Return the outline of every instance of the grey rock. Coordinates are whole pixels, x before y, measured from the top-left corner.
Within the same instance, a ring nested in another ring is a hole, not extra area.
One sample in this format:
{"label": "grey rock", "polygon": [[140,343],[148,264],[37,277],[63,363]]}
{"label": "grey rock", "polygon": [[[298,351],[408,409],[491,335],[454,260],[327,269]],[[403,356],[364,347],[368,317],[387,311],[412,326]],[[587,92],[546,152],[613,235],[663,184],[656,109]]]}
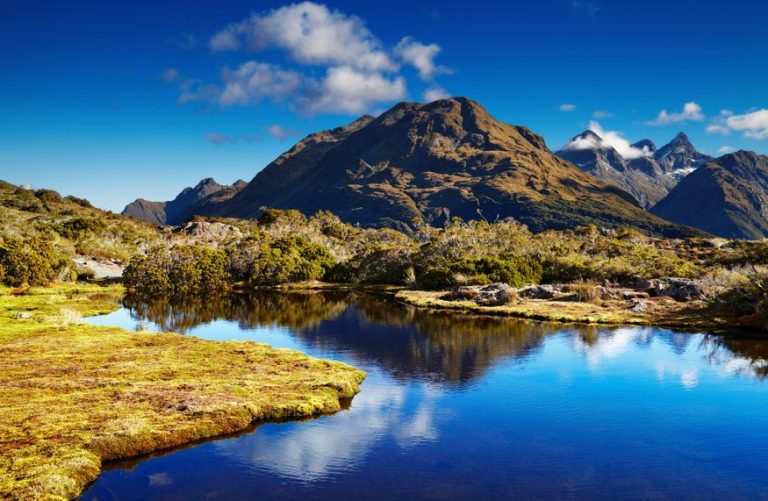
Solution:
{"label": "grey rock", "polygon": [[19,312],[12,317],[15,319],[27,319],[31,318],[32,315],[30,313],[26,312]]}
{"label": "grey rock", "polygon": [[518,294],[520,297],[532,299],[552,299],[556,294],[555,286],[551,285],[529,285],[518,290]]}
{"label": "grey rock", "polygon": [[475,304],[486,306],[496,306],[508,304],[518,296],[517,290],[505,283],[495,283],[480,289],[478,295],[474,298]]}
{"label": "grey rock", "polygon": [[691,279],[672,277],[666,277],[656,280],[654,285],[649,292],[654,296],[663,296],[670,297],[678,301],[687,301],[707,299],[710,296],[702,285],[696,281]]}

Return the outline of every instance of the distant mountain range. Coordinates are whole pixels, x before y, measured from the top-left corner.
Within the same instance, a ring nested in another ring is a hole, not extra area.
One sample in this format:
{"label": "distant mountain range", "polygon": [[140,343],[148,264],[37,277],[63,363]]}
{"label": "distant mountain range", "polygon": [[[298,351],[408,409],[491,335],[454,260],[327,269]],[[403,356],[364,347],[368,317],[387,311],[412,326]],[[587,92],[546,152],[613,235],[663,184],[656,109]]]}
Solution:
{"label": "distant mountain range", "polygon": [[681,224],[694,226],[715,235],[730,238],[758,239],[768,236],[768,157],[747,151],[739,151],[710,161],[687,176],[662,200],[651,209],[652,213]]}
{"label": "distant mountain range", "polygon": [[595,132],[585,131],[553,155],[542,138],[526,128],[499,122],[477,103],[464,97],[426,103],[400,103],[378,117],[364,116],[346,126],[309,135],[259,172],[251,182],[225,186],[208,179],[184,191],[171,202],[135,201],[123,213],[156,224],[179,224],[195,215],[250,218],[259,216],[264,207],[297,209],[307,214],[330,209],[346,221],[370,227],[391,227],[410,232],[418,224],[442,225],[450,216],[493,221],[512,216],[535,231],[570,228],[591,223],[604,227],[631,226],[653,234],[674,237],[714,234],[731,237],[757,238],[768,235],[766,157],[745,151],[715,159],[697,151],[683,132],[659,149],[649,139],[634,143],[627,159]]}
{"label": "distant mountain range", "polygon": [[650,208],[666,196],[669,192],[681,179],[713,158],[705,154],[698,152],[685,134],[681,132],[669,143],[658,149],[652,141],[647,139],[632,144],[630,150],[632,154],[623,156],[613,147],[595,132],[588,130],[575,137],[555,154],[571,162],[582,170],[606,182],[621,188],[633,195],[643,208]]}
{"label": "distant mountain range", "polygon": [[121,214],[157,225],[177,225],[187,220],[195,214],[205,212],[207,204],[220,203],[229,199],[246,186],[245,182],[240,180],[232,185],[221,185],[211,178],[205,178],[194,187],[186,187],[173,201],[160,202],[138,199],[126,206]]}
{"label": "distant mountain range", "polygon": [[391,227],[409,231],[417,224],[441,225],[450,217],[493,220],[512,216],[535,231],[570,228],[591,223],[607,227],[629,225],[655,234],[682,236],[698,234],[696,230],[673,224],[644,211],[629,193],[595,178],[555,155],[547,148],[543,139],[526,128],[499,122],[476,102],[466,98],[452,98],[426,104],[401,103],[376,118],[365,116],[347,126],[310,135],[259,172],[250,183],[230,197],[212,202],[209,197],[179,214],[256,218],[264,207],[297,209],[308,214],[329,209],[346,221],[372,227]]}

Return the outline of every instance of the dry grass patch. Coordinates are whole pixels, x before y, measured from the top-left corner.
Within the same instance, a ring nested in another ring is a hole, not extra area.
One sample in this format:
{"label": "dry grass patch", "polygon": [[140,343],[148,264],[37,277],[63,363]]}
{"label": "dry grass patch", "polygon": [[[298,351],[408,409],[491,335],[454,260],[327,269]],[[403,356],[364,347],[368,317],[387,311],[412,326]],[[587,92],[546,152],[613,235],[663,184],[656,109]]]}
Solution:
{"label": "dry grass patch", "polygon": [[[129,457],[241,430],[254,421],[303,417],[339,411],[342,399],[356,395],[365,373],[344,364],[312,358],[295,351],[283,350],[252,342],[217,342],[173,334],[134,333],[115,328],[96,327],[75,323],[79,315],[112,310],[104,289],[87,288],[76,295],[65,289],[36,289],[25,295],[12,295],[8,289],[0,290],[0,498],[74,498],[98,475],[102,461]],[[119,294],[119,288],[105,291]]]}

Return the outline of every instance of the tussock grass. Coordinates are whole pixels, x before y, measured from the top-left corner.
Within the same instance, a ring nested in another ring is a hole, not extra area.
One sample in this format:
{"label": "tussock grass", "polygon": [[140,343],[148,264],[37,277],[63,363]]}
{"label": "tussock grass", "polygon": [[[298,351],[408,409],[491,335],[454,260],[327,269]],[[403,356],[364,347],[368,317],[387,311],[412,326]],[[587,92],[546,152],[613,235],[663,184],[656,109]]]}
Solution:
{"label": "tussock grass", "polygon": [[[136,333],[75,323],[83,315],[107,312],[116,306],[109,299],[121,291],[90,286],[77,290],[73,287],[35,289],[16,295],[9,289],[0,289],[0,498],[39,499],[68,499],[76,497],[99,473],[103,461],[134,456],[244,429],[254,421],[304,417],[341,410],[341,399],[354,396],[366,374],[345,364],[312,358],[295,351],[283,350],[252,342],[217,342],[174,334]],[[17,318],[21,311],[29,318]]]}

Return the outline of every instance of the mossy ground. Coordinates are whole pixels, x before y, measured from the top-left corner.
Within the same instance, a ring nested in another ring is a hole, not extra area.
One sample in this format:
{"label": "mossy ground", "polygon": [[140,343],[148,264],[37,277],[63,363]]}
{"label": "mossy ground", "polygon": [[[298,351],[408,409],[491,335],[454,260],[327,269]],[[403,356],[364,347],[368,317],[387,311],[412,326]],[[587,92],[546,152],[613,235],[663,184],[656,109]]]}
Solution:
{"label": "mossy ground", "polygon": [[471,301],[454,301],[439,299],[447,292],[437,291],[401,290],[394,297],[402,303],[424,308],[462,311],[479,314],[505,316],[553,322],[622,325],[653,325],[663,327],[672,327],[687,330],[700,330],[718,331],[739,326],[735,319],[725,319],[713,314],[704,302],[681,303],[666,297],[647,299],[648,307],[645,312],[634,312],[629,310],[630,302],[617,300],[609,301],[602,301],[597,304],[574,301],[560,301],[527,299],[501,306],[481,306]]}
{"label": "mossy ground", "polygon": [[121,288],[60,286],[23,292],[0,289],[0,498],[37,499],[75,498],[100,473],[102,461],[125,458],[241,430],[254,421],[303,417],[339,411],[342,399],[355,395],[365,374],[345,364],[311,358],[301,353],[250,342],[217,342],[174,334],[128,332],[121,329],[89,326],[79,323],[79,317],[114,310]]}

